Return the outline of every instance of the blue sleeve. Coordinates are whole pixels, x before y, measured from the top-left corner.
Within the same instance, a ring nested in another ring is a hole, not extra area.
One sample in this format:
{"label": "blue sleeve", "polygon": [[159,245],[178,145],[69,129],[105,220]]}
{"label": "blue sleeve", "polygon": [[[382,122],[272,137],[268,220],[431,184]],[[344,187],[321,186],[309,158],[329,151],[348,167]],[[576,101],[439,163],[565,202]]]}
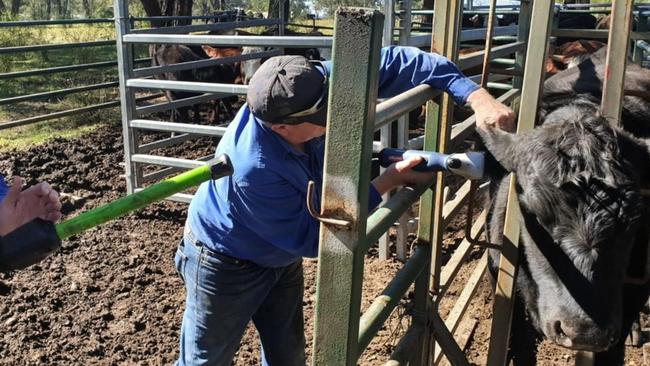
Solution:
{"label": "blue sleeve", "polygon": [[480,88],[477,84],[462,74],[456,65],[446,58],[438,54],[426,52],[414,47],[390,46],[382,48],[379,81],[379,98],[386,98],[392,97],[422,84],[427,84],[436,89],[445,91],[452,95],[456,103],[463,105],[471,93]]}
{"label": "blue sleeve", "polygon": [[6,183],[4,178],[1,174],[0,176],[0,202],[3,201],[9,189],[9,188]]}
{"label": "blue sleeve", "polygon": [[382,201],[382,198],[378,191],[375,189],[374,185],[370,184],[369,190],[368,211],[369,212],[373,211]]}
{"label": "blue sleeve", "polygon": [[[400,94],[421,84],[430,84],[434,89],[446,91],[451,94],[456,102],[461,105],[465,103],[470,94],[480,88],[475,82],[463,75],[456,65],[446,58],[438,54],[426,52],[414,47],[390,46],[382,48],[381,53],[379,89],[379,98],[388,98]],[[322,63],[326,66],[328,74],[332,72],[332,61]]]}

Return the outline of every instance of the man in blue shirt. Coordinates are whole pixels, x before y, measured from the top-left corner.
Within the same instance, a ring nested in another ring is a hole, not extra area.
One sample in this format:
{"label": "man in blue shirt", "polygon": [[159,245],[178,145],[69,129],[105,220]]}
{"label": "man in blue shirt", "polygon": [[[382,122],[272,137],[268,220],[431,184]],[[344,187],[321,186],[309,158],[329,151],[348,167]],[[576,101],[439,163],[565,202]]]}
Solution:
{"label": "man in blue shirt", "polygon": [[[315,205],[319,206],[324,160],[324,140],[330,63],[312,63],[299,56],[280,56],[267,60],[251,79],[246,104],[240,109],[217,147],[217,154],[228,153],[235,169],[233,176],[201,184],[190,205],[184,236],[175,256],[176,267],[185,283],[187,297],[181,332],[179,365],[230,365],[248,322],[253,320],[261,339],[263,365],[305,365],[302,303],[303,293],[302,257],[317,256],[319,223],[308,213],[305,202],[307,185],[310,180],[316,182]],[[379,83],[379,98],[391,97],[423,83],[450,93],[458,104],[469,103],[476,113],[478,127],[493,126],[510,127],[515,114],[466,77],[447,58],[408,47],[382,48]],[[431,179],[431,175],[411,171],[421,158],[414,158],[394,164],[372,182],[369,191],[369,210],[380,204],[382,194],[401,185],[416,183]]]}

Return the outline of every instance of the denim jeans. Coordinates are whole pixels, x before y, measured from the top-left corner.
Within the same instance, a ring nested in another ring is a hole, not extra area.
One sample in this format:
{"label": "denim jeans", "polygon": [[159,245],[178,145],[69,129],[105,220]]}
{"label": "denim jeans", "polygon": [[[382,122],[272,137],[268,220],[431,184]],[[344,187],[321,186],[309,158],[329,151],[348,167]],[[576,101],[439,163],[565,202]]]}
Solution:
{"label": "denim jeans", "polygon": [[262,364],[272,366],[305,366],[305,344],[302,301],[304,288],[302,263],[301,259],[288,266],[279,268],[265,268],[248,261],[239,260],[210,250],[200,243],[194,241],[191,234],[186,233],[175,255],[175,265],[186,287],[186,300],[180,339],[180,354],[176,366],[209,365],[229,366],[238,348],[247,324],[252,320],[259,334],[262,346]]}

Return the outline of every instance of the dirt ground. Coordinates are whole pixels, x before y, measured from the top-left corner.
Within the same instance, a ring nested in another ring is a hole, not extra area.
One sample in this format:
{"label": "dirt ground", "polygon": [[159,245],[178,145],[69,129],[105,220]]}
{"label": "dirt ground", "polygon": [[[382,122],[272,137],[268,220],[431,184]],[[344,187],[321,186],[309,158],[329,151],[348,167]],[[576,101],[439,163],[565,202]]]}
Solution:
{"label": "dirt ground", "polygon": [[[173,265],[173,257],[186,213],[186,204],[163,202],[65,241],[61,250],[40,264],[18,272],[0,275],[0,365],[168,365],[173,363],[177,355],[179,327],[183,309],[184,289]],[[120,197],[125,193],[121,128],[115,124],[75,140],[55,140],[25,152],[0,154],[0,172],[6,175],[21,175],[31,183],[42,180],[52,182],[63,195],[64,213],[69,217]],[[484,364],[489,340],[491,296],[487,281],[483,280],[466,316],[478,321],[466,351],[472,364]],[[384,365],[398,339],[408,326],[408,317],[404,315],[404,306],[400,306],[361,358],[360,365]],[[397,260],[379,261],[373,249],[366,257],[362,308],[366,308],[402,265]],[[305,264],[306,289],[304,298],[307,344],[307,354],[311,355],[312,330],[314,313],[316,260],[306,259]],[[248,328],[234,365],[259,365],[259,346],[254,329]],[[214,149],[214,142],[206,138],[182,144],[164,155],[189,158],[210,155]],[[544,343],[540,350],[539,365],[573,365],[573,352]],[[442,303],[443,317],[449,310],[481,254],[476,252],[449,291],[449,299]],[[459,242],[462,234],[459,222],[447,229],[445,242],[451,248]],[[641,349],[629,347],[627,365],[643,365]]]}

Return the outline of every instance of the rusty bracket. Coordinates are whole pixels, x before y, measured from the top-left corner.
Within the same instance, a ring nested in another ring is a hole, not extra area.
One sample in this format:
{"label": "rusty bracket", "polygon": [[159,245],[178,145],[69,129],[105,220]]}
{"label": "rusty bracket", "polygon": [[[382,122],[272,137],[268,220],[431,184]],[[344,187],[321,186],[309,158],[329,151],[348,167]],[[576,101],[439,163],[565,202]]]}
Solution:
{"label": "rusty bracket", "polygon": [[350,221],[326,217],[317,212],[314,208],[313,203],[313,196],[315,181],[309,181],[307,189],[306,203],[308,211],[312,217],[321,222],[321,223],[339,226],[346,228],[349,228],[353,225]]}

